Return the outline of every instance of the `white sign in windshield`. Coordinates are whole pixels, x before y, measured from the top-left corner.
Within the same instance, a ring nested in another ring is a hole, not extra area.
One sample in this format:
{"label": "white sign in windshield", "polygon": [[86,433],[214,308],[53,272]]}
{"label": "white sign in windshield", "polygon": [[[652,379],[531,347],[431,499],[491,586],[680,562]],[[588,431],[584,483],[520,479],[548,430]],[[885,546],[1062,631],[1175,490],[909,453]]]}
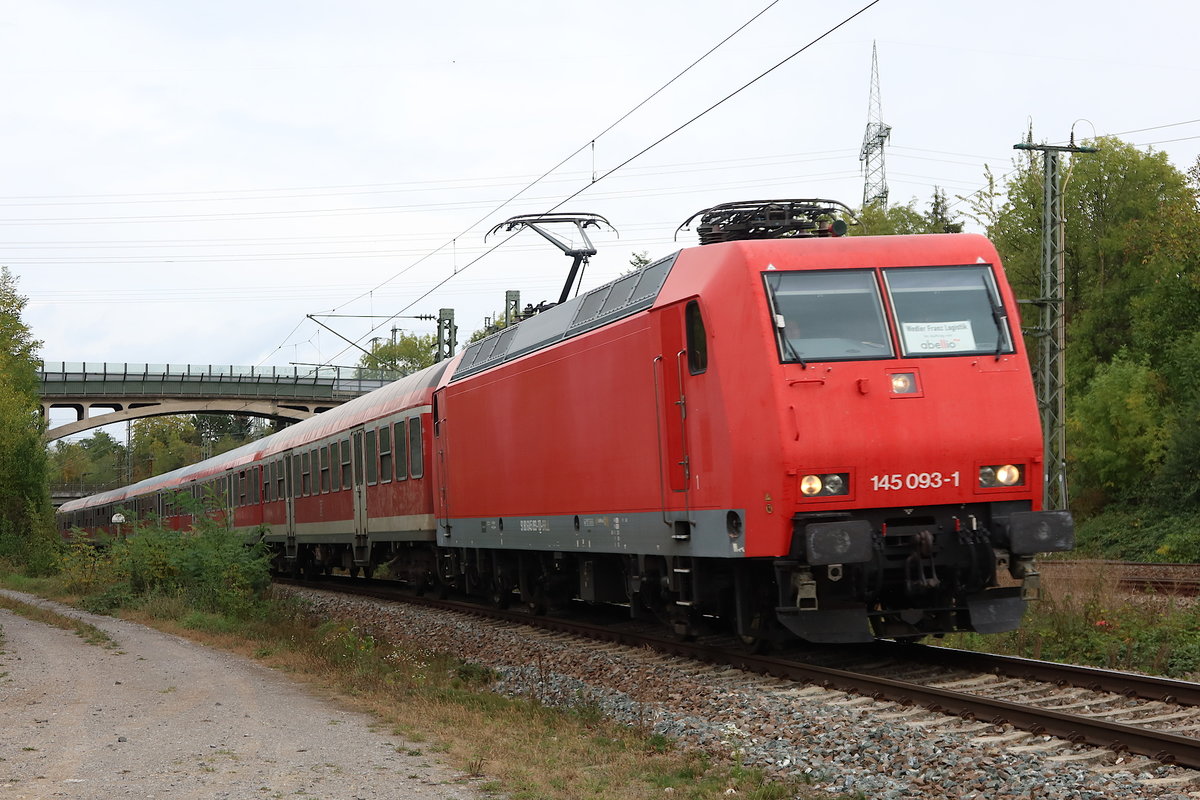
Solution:
{"label": "white sign in windshield", "polygon": [[949,353],[961,351],[973,351],[977,349],[970,320],[939,322],[902,322],[906,353],[913,354]]}

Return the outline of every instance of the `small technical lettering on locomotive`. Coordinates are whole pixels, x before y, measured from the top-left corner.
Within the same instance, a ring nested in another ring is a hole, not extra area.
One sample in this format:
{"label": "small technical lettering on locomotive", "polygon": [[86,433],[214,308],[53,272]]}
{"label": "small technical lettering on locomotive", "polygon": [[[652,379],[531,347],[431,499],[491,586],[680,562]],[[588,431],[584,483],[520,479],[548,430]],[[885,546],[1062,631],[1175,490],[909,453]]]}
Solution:
{"label": "small technical lettering on locomotive", "polygon": [[521,519],[519,526],[521,531],[525,532],[546,533],[550,532],[550,520],[542,518],[540,519]]}

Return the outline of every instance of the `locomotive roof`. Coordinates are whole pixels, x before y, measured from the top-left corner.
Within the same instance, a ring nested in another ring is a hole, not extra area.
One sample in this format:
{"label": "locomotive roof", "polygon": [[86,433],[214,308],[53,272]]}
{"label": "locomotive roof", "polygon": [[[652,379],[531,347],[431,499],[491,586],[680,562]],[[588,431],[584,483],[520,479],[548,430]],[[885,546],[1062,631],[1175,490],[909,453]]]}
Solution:
{"label": "locomotive roof", "polygon": [[452,382],[624,318],[651,307],[657,298],[679,253],[647,264],[610,282],[500,331],[471,345],[466,349],[451,378]]}

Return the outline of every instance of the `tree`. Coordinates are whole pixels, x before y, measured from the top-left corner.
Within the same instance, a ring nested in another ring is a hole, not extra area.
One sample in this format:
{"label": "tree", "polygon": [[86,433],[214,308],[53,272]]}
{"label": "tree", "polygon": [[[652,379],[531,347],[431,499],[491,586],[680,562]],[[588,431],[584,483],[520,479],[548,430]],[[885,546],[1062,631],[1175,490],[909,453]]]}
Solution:
{"label": "tree", "polygon": [[1165,456],[1168,432],[1164,423],[1164,387],[1161,378],[1147,365],[1131,359],[1123,353],[1111,363],[1099,366],[1084,392],[1072,404],[1066,423],[1071,442],[1071,474],[1074,490],[1086,510],[1093,510],[1113,501],[1137,502],[1145,498]]}
{"label": "tree", "polygon": [[[1200,162],[1185,176],[1160,153],[1142,151],[1115,138],[1097,139],[1098,153],[1074,156],[1064,164],[1066,368],[1068,459],[1076,510],[1087,514],[1104,508],[1162,504],[1156,515],[1163,518],[1200,504],[1196,450],[1200,437],[1200,323]],[[1006,185],[1003,202],[997,208],[994,194],[972,206],[989,220],[988,232],[1000,252],[1017,296],[1032,299],[1041,296],[1043,169],[1041,158],[1023,157]]]}
{"label": "tree", "polygon": [[89,466],[84,478],[86,482],[102,485],[117,484],[123,477],[123,468],[128,457],[125,446],[112,436],[103,430],[98,430],[90,437],[80,442],[88,456]]}
{"label": "tree", "polygon": [[961,233],[963,229],[963,223],[955,221],[956,215],[952,213],[945,192],[939,187],[935,186],[929,209],[925,216],[925,225],[927,233]]}
{"label": "tree", "polygon": [[[1065,216],[1065,310],[1068,344],[1067,353],[1068,387],[1079,393],[1098,365],[1110,362],[1133,339],[1138,299],[1151,292],[1164,264],[1151,268],[1154,256],[1172,250],[1165,244],[1182,220],[1196,217],[1195,198],[1183,175],[1169,163],[1164,153],[1146,153],[1116,138],[1106,137],[1091,142],[1099,152],[1074,157],[1064,170],[1063,205]],[[1007,198],[989,232],[1005,260],[1010,280],[1020,298],[1040,297],[1043,173],[1040,159],[1022,163],[1007,185]]]}
{"label": "tree", "polygon": [[880,203],[870,203],[855,213],[862,224],[849,228],[851,235],[900,235],[925,233],[925,222],[921,214],[915,209],[916,198],[905,204],[892,204],[885,209]]}
{"label": "tree", "polygon": [[7,267],[0,267],[0,554],[19,558],[36,571],[45,571],[51,567],[47,549],[35,545],[51,535],[50,504],[47,482],[47,452],[40,438],[46,426],[41,414],[37,376],[39,343],[21,317],[27,299],[18,293],[16,280]]}
{"label": "tree", "polygon": [[200,438],[192,418],[184,416],[161,416],[135,420],[132,425],[132,447],[133,479],[137,481],[191,464],[201,459]]}
{"label": "tree", "polygon": [[[404,374],[409,374],[432,365],[436,359],[438,340],[436,335],[432,334],[423,336],[401,332],[392,341],[379,339],[373,342],[370,354],[364,354],[360,359],[360,366],[371,373],[382,375],[394,371]],[[370,377],[369,373],[363,377]]]}

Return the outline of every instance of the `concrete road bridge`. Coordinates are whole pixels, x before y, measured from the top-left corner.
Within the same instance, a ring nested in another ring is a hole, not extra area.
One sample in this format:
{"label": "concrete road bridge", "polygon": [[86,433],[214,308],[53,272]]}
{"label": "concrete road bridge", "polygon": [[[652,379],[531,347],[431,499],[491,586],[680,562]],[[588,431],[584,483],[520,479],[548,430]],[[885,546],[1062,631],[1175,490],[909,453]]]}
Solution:
{"label": "concrete road bridge", "polygon": [[47,442],[104,425],[150,416],[211,413],[249,415],[292,421],[300,421],[400,378],[400,373],[344,367],[245,367],[241,366],[74,362],[43,362],[39,375],[43,418],[50,419],[50,409],[74,409],[77,420],[49,429],[45,435]]}

